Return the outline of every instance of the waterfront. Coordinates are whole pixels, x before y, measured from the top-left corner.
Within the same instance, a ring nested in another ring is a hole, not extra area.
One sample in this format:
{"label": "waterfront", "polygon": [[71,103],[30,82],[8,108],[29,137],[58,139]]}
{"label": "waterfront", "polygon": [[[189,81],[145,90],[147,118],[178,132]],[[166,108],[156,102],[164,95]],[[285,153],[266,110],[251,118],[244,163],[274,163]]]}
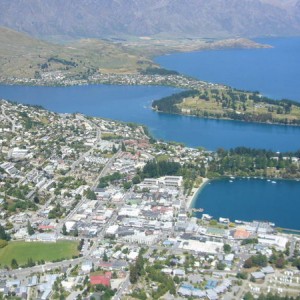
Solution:
{"label": "waterfront", "polygon": [[[61,113],[67,113],[80,112],[92,116],[99,116],[124,121],[145,124],[156,138],[171,141],[182,142],[189,146],[195,147],[202,146],[210,150],[215,150],[219,148],[230,148],[240,146],[271,149],[275,151],[292,151],[300,148],[300,127],[292,127],[221,120],[203,119],[194,117],[157,113],[150,109],[152,101],[179,91],[180,89],[158,86],[85,85],[87,86],[56,87],[4,86],[0,86],[0,97],[28,104],[41,105],[49,110]],[[277,181],[277,185],[264,180],[236,180],[232,183],[223,180],[206,183],[200,193],[195,193],[195,199],[189,199],[196,208],[205,208],[205,212],[216,217],[228,217],[233,220],[238,219],[250,220],[257,219],[269,220],[282,227],[300,229],[297,212],[300,207],[299,197],[300,191],[300,183],[289,181]],[[261,90],[267,95],[278,98],[283,97],[288,98],[290,90],[299,95],[298,91],[292,88],[287,84],[283,96],[279,96],[275,90],[269,92]],[[225,50],[225,54],[231,51],[237,51],[241,55],[253,51],[266,51],[270,49],[249,49],[251,50]],[[230,69],[225,78],[234,78],[236,70]],[[215,53],[222,55],[222,51],[203,52],[206,56]],[[187,55],[192,59],[194,53],[178,54],[179,55]],[[300,77],[290,78],[291,84]],[[274,81],[271,87],[276,88],[278,82]],[[186,66],[184,60],[178,61],[182,66]],[[186,74],[193,75],[191,68]],[[209,70],[202,64],[202,69]],[[243,88],[251,89],[250,85]],[[175,69],[173,64],[169,69]],[[298,101],[298,97],[291,97]],[[260,82],[254,81],[255,85]],[[244,81],[248,83],[251,79]],[[256,89],[261,89],[258,85]]]}
{"label": "waterfront", "polygon": [[146,86],[89,85],[83,86],[59,87],[9,86],[1,86],[0,87],[0,97],[28,104],[41,105],[49,110],[61,113],[67,113],[80,112],[92,116],[99,116],[123,121],[140,123],[147,126],[156,138],[171,141],[181,142],[193,147],[201,146],[212,151],[222,147],[226,149],[241,146],[271,149],[275,151],[292,151],[300,148],[300,127],[293,127],[233,121],[217,120],[167,114],[154,112],[150,108],[152,101],[179,91],[178,89],[168,87]]}
{"label": "waterfront", "polygon": [[[220,217],[228,218],[232,221],[237,220],[249,221],[256,220],[263,220],[273,222],[277,227],[281,227],[295,229],[300,229],[299,215],[300,205],[300,182],[287,180],[246,179],[224,179],[220,180],[214,180],[207,183],[203,189],[198,194],[191,206],[195,208],[204,208],[204,213],[212,216],[217,219]],[[201,218],[201,213],[197,213],[196,215]]]}

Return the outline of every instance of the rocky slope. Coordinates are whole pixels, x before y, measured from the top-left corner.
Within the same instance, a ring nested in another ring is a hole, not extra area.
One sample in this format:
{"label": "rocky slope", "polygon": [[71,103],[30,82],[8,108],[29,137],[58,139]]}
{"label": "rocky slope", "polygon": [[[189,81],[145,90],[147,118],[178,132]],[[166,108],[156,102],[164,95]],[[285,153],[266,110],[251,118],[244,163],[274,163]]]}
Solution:
{"label": "rocky slope", "polygon": [[112,37],[145,36],[174,37],[234,37],[238,36],[249,37],[271,35],[300,35],[300,0],[294,0],[166,0],[53,0],[49,1],[41,0],[0,0],[0,26],[4,26],[36,36],[46,38],[62,36],[75,38],[82,37]]}

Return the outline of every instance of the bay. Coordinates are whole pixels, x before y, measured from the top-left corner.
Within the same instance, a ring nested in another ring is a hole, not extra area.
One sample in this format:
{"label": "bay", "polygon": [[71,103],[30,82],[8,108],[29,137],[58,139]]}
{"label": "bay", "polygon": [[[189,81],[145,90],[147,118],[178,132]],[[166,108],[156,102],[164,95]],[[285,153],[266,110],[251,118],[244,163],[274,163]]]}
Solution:
{"label": "bay", "polygon": [[260,49],[233,49],[206,51],[200,51],[185,53],[177,53],[158,57],[154,60],[164,67],[206,81],[228,85],[235,88],[261,92],[266,96],[276,99],[286,98],[300,102],[300,37],[290,37],[286,38],[267,38],[255,39],[259,43],[271,45],[274,48]]}
{"label": "bay", "polygon": [[47,109],[61,113],[68,113],[79,112],[87,115],[103,117],[129,122],[135,122],[148,126],[151,132],[156,138],[171,141],[181,142],[193,147],[203,146],[211,151],[221,147],[227,149],[239,146],[270,149],[277,151],[292,151],[300,148],[300,127],[291,127],[276,125],[259,124],[220,120],[204,119],[194,117],[157,113],[150,109],[152,101],[179,91],[175,88],[156,86],[126,86],[104,85],[94,85],[63,87],[49,87],[17,86],[1,85],[0,90],[0,98],[7,99],[27,104],[41,105]]}
{"label": "bay", "polygon": [[[256,220],[273,222],[278,227],[294,229],[300,229],[299,213],[300,209],[300,182],[287,180],[275,180],[276,183],[262,179],[236,179],[231,182],[226,179],[222,180],[215,180],[208,183],[203,188],[198,194],[193,204],[193,207],[200,208],[204,208],[204,213],[212,215],[215,218],[223,217],[228,218],[232,221],[236,220],[251,221]],[[201,213],[197,213],[197,217],[201,217]]]}

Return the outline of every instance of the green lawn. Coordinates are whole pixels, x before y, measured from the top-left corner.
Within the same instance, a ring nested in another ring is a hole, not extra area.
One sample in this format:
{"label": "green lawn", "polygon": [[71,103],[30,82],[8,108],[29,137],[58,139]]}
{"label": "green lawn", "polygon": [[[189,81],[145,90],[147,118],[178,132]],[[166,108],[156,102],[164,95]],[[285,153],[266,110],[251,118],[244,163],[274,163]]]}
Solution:
{"label": "green lawn", "polygon": [[0,268],[6,265],[9,266],[11,265],[11,261],[14,257],[20,265],[26,264],[29,258],[32,258],[36,262],[40,260],[44,260],[49,262],[60,259],[65,259],[72,258],[72,256],[78,255],[78,249],[77,251],[78,242],[74,241],[59,241],[55,243],[29,242],[11,242],[4,248],[0,250]]}

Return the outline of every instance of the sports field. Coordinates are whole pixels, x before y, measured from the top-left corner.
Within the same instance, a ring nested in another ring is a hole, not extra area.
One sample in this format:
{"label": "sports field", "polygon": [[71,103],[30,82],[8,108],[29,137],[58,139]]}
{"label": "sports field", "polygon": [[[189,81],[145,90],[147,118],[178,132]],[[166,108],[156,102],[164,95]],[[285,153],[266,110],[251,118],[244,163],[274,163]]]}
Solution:
{"label": "sports field", "polygon": [[31,258],[35,262],[42,260],[49,262],[62,259],[67,259],[72,258],[72,256],[78,255],[78,249],[77,251],[78,242],[74,241],[59,241],[55,243],[31,242],[26,242],[23,241],[19,242],[11,242],[5,247],[0,250],[0,268],[6,265],[10,266],[12,259],[16,259],[18,264],[21,265],[26,264],[29,258]]}

